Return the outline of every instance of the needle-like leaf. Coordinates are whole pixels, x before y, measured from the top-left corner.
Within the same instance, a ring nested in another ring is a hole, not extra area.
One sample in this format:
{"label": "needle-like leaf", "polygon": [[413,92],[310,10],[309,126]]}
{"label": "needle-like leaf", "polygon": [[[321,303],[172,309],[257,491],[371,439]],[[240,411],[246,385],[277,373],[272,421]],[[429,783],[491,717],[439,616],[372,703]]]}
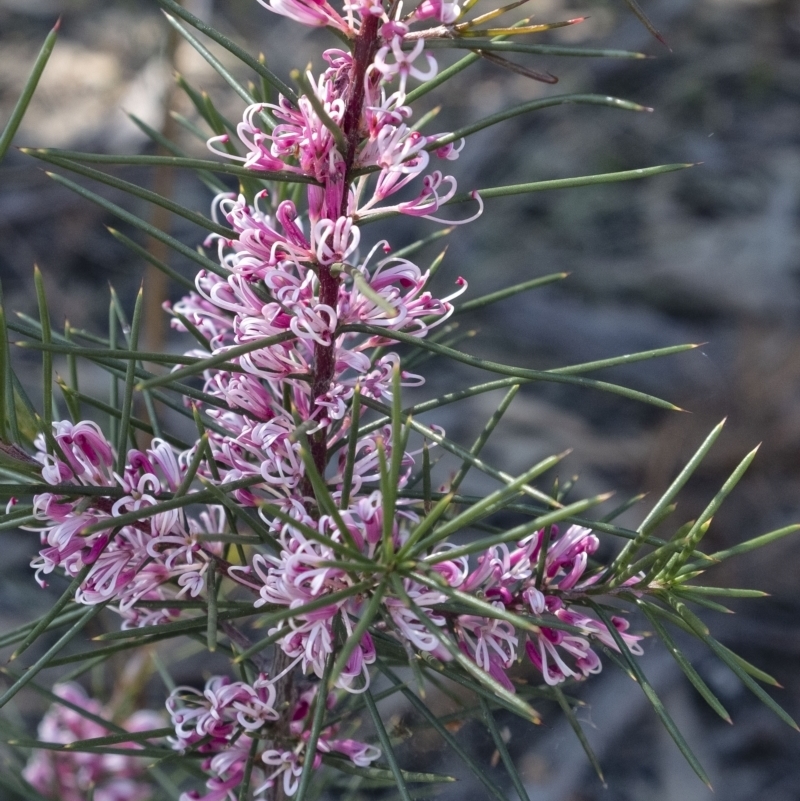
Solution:
{"label": "needle-like leaf", "polygon": [[270,70],[266,66],[263,61],[254,58],[242,48],[208,24],[192,14],[174,0],[157,0],[161,6],[173,13],[213,40],[234,55],[255,72],[271,86],[294,102],[297,99],[292,89]]}
{"label": "needle-like leaf", "polygon": [[541,287],[568,277],[569,273],[563,272],[532,279],[485,295],[465,302],[457,307],[454,313],[459,314],[487,306],[530,290]]}
{"label": "needle-like leaf", "polygon": [[[491,126],[529,112],[566,104],[580,104],[597,105],[632,111],[650,111],[653,110],[632,102],[604,95],[584,94],[573,94],[571,95],[560,95],[534,100],[518,105],[484,118],[478,121],[439,138],[426,145],[426,150],[432,151]],[[483,190],[480,196],[485,197]]]}
{"label": "needle-like leaf", "polygon": [[575,714],[566,697],[560,687],[557,685],[552,688],[559,705],[567,720],[577,737],[582,747],[599,778],[605,788],[606,784],[600,763],[589,743],[587,738]]}
{"label": "needle-like leaf", "polygon": [[379,669],[399,690],[410,704],[442,738],[453,753],[460,758],[496,801],[509,801],[496,784],[472,758],[449,731],[437,718],[424,702],[408,689],[386,664],[379,658],[376,663]]}
{"label": "needle-like leaf", "polygon": [[710,781],[704,769],[691,750],[685,739],[666,710],[663,704],[646,678],[636,660],[630,652],[622,637],[602,607],[590,600],[589,604],[604,624],[616,643],[619,652],[646,696],[667,731],[670,735],[689,764],[701,780],[711,789]]}
{"label": "needle-like leaf", "polygon": [[399,767],[392,745],[380,714],[369,690],[365,690],[364,697],[365,703],[374,725],[385,757],[395,780],[396,786],[402,801],[411,801],[411,797],[405,782],[403,774]]}
{"label": "needle-like leaf", "polygon": [[331,682],[331,676],[334,664],[334,655],[332,651],[327,657],[323,671],[323,675],[315,699],[311,727],[305,749],[305,758],[302,772],[296,795],[296,801],[305,801],[310,783],[314,770],[314,765],[317,755],[317,747],[323,727],[327,702],[328,688]]}
{"label": "needle-like leaf", "polygon": [[79,634],[88,622],[104,608],[106,604],[99,604],[87,609],[68,631],[63,634],[47,651],[16,680],[0,698],[0,709],[12,698],[30,681],[42,670],[54,662],[54,657],[73,639]]}
{"label": "needle-like leaf", "polygon": [[651,610],[651,604],[641,600],[637,601],[639,607],[654,627],[658,636],[680,667],[691,683],[713,710],[724,720],[728,723],[733,723],[728,712],[677,646],[669,633],[655,614]]}
{"label": "needle-like leaf", "polygon": [[33,68],[29,77],[5,127],[0,135],[0,161],[2,161],[12,142],[25,114],[55,45],[61,22],[60,17],[47,36],[34,64]]}

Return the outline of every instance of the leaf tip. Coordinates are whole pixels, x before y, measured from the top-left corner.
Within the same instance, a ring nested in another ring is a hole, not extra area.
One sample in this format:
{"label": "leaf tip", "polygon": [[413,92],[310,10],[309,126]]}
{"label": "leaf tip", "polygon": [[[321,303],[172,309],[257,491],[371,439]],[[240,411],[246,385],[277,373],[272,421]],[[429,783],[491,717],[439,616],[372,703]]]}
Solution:
{"label": "leaf tip", "polygon": [[57,33],[60,29],[62,24],[63,16],[64,15],[60,15],[56,21],[51,31]]}

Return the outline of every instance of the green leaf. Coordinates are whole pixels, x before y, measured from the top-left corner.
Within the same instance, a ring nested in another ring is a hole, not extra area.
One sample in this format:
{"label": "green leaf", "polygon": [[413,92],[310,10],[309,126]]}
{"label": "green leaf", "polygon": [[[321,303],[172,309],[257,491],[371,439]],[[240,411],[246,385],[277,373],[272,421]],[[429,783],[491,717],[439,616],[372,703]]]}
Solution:
{"label": "green leaf", "polygon": [[148,379],[140,384],[139,389],[146,390],[170,384],[186,377],[199,376],[209,369],[218,368],[231,360],[256,350],[266,348],[279,343],[288,341],[297,338],[293,332],[285,332],[269,337],[261,338],[244,344],[227,348],[207,358],[194,360],[192,364],[162,376],[156,376]]}
{"label": "green leaf", "polygon": [[[84,748],[92,748],[130,742],[135,743],[143,743],[153,739],[162,739],[169,736],[174,736],[175,731],[173,726],[158,729],[130,732],[126,731],[108,736],[68,742],[62,746],[65,750],[73,750],[78,751]],[[106,728],[111,728],[105,720],[102,725]]]}
{"label": "green leaf", "polygon": [[[359,550],[352,535],[337,506],[324,479],[321,475],[314,461],[307,438],[303,435],[297,438],[301,441],[299,453],[304,464],[306,476],[310,481],[319,509],[330,516],[345,541],[344,545],[337,543],[332,539],[315,532],[314,540],[322,542],[338,552],[355,560],[354,568],[360,563],[364,563],[366,558]],[[298,428],[294,433],[300,433]]]}
{"label": "green leaf", "polygon": [[459,314],[487,306],[524,292],[567,278],[570,273],[561,272],[529,280],[501,290],[496,291],[463,303],[456,308],[454,314]]}
{"label": "green leaf", "polygon": [[192,14],[174,0],[157,0],[161,6],[167,9],[213,40],[238,58],[255,72],[271,86],[295,103],[297,99],[292,89],[282,81],[261,61],[254,58],[244,50],[215,29]]}
{"label": "green leaf", "polygon": [[296,69],[291,71],[291,77],[296,82],[306,98],[313,108],[322,124],[329,130],[334,139],[337,148],[340,154],[345,155],[348,151],[348,145],[343,132],[339,126],[329,115],[310,83],[306,74]]}
{"label": "green leaf", "polygon": [[[11,645],[24,641],[35,627],[40,624],[43,619],[50,616],[50,611],[47,615],[43,616],[36,620],[10,630],[0,635],[0,648],[4,648]],[[62,614],[54,616],[42,629],[42,631],[55,629],[71,623],[83,614],[84,609],[81,607],[76,607]]]}
{"label": "green leaf", "polygon": [[[476,456],[480,453],[519,391],[521,384],[515,384],[508,391],[495,411],[485,425],[482,431],[470,449],[470,454]],[[463,461],[458,472],[450,483],[449,490],[455,494],[472,465],[467,461]]]}
{"label": "green leaf", "polygon": [[[110,528],[125,526],[167,511],[182,508],[191,504],[207,503],[215,497],[208,491],[199,491],[180,498],[175,498],[142,508],[135,511],[102,520],[86,528],[81,532],[83,536],[104,531]],[[248,478],[226,483],[223,488],[225,492],[231,492],[259,483],[264,480],[259,476],[252,476]]]}
{"label": "green leaf", "polygon": [[[395,776],[391,770],[373,767],[360,767],[348,760],[331,754],[322,754],[323,763],[343,773],[360,777],[367,780],[395,785]],[[454,777],[431,773],[423,773],[401,770],[401,775],[406,783],[445,783],[457,781]],[[373,700],[377,701],[384,693],[373,695]]]}
{"label": "green leaf", "polygon": [[361,403],[360,402],[360,384],[356,383],[350,409],[350,430],[348,436],[348,447],[343,475],[340,507],[346,510],[349,505],[356,454],[359,437]]}
{"label": "green leaf", "polygon": [[20,795],[28,801],[49,801],[22,777],[17,775],[10,770],[0,768],[0,785],[16,795]]}
{"label": "green leaf", "polygon": [[[76,743],[73,751],[77,753],[87,753],[146,757],[160,757],[174,753],[166,749],[150,748],[141,747],[137,749],[116,747],[78,747]],[[6,742],[25,748],[58,751],[63,751],[64,747],[63,743],[24,739],[8,740]]]}
{"label": "green leaf", "polygon": [[[312,601],[297,607],[289,608],[269,613],[262,618],[260,622],[265,626],[270,626],[290,618],[307,614],[320,608],[334,604],[341,600],[345,600],[368,590],[374,586],[374,580],[365,580],[336,592],[321,596]],[[251,656],[257,653],[269,643],[259,642],[242,652],[234,659],[234,663],[240,663]],[[274,641],[274,635],[270,635],[270,642]]]}
{"label": "green leaf", "polygon": [[577,374],[683,352],[698,347],[694,345],[683,345],[621,356],[578,365],[574,365],[542,371],[508,365],[478,358],[459,351],[400,332],[386,330],[382,327],[360,324],[341,325],[339,333],[354,332],[384,337],[447,357],[459,362],[491,372],[512,376],[520,381],[546,381],[571,384],[603,390],[670,410],[681,410],[677,406],[649,395],[605,382],[579,377]]}
{"label": "green leaf", "polygon": [[206,575],[207,617],[207,644],[209,652],[216,652],[217,644],[218,611],[217,600],[216,571],[216,559],[211,559]]}
{"label": "green leaf", "polygon": [[[435,77],[423,83],[418,87],[407,94],[406,99],[406,104],[410,106],[414,104],[418,99],[440,85],[448,81],[455,75],[462,71],[472,64],[479,60],[480,56],[476,53],[470,53],[470,54],[449,67],[440,70]],[[506,39],[505,35],[492,38],[491,42],[500,42]],[[524,25],[528,20],[520,20],[514,27]]]}
{"label": "green leaf", "polygon": [[759,536],[738,545],[710,554],[707,558],[709,562],[720,562],[731,557],[743,554],[764,546],[796,532],[800,530],[800,524],[794,524]]}
{"label": "green leaf", "polygon": [[484,129],[504,121],[529,112],[566,104],[576,104],[597,105],[633,111],[653,111],[647,107],[634,103],[605,95],[585,94],[570,94],[553,96],[530,101],[491,115],[433,141],[426,145],[425,150],[432,151]]}
{"label": "green leaf", "polygon": [[400,796],[403,801],[411,801],[411,797],[407,788],[403,774],[399,767],[391,742],[387,733],[380,714],[377,709],[375,702],[368,688],[363,694],[366,707],[371,717],[382,747],[383,753],[388,763],[395,780]]}
{"label": "green leaf", "polygon": [[[642,179],[689,168],[696,165],[688,163],[680,163],[608,173],[561,179],[547,180],[529,183],[487,188],[475,190],[483,200],[537,192],[607,184]],[[456,195],[444,204],[444,206],[474,201],[474,192],[464,192]],[[361,220],[362,224],[367,221],[371,222],[396,216],[401,212],[385,211],[370,214],[368,220]]]}
{"label": "green leaf", "polygon": [[598,777],[605,787],[607,787],[599,760],[592,749],[574,712],[560,687],[556,685],[552,688],[561,709],[577,737],[582,747],[594,769]]}
{"label": "green leaf", "polygon": [[605,625],[609,633],[613,638],[619,652],[630,669],[665,728],[670,735],[689,764],[704,784],[711,789],[710,781],[705,771],[689,747],[684,738],[650,684],[616,628],[600,605],[590,600],[589,604]]}
{"label": "green leaf", "polygon": [[708,524],[721,506],[723,502],[741,479],[755,457],[760,446],[758,446],[749,453],[745,457],[739,464],[698,518],[694,525],[685,538],[685,544],[681,553],[668,564],[666,569],[672,576],[683,566],[699,543],[705,533]]}
{"label": "green leaf", "polygon": [[669,49],[665,39],[652,23],[636,0],[625,0],[627,5],[652,36]]}
{"label": "green leaf", "polygon": [[[132,436],[130,422],[132,409],[136,361],[130,360],[127,365],[122,408],[119,430],[119,439],[117,443],[117,473],[122,474],[127,461],[127,440]],[[137,349],[143,307],[143,288],[140,288],[136,298],[132,325],[130,330],[129,347],[132,356]]]}
{"label": "green leaf", "polygon": [[155,192],[146,189],[134,183],[120,179],[89,167],[82,166],[78,163],[70,160],[57,157],[40,150],[26,150],[25,152],[36,158],[122,191],[165,209],[191,222],[207,231],[215,233],[229,239],[238,239],[238,234],[230,229]]}
{"label": "green leaf", "polygon": [[[44,424],[46,438],[52,438],[53,404],[53,395],[52,386],[53,374],[52,356],[44,351],[42,358],[42,374],[43,400],[42,404],[43,412],[42,416]],[[34,265],[34,281],[41,325],[43,342],[48,345],[52,337],[49,313],[42,275],[37,265]]]}
{"label": "green leaf", "polygon": [[492,712],[486,700],[482,696],[478,699],[486,726],[490,733],[508,774],[519,797],[520,801],[530,801],[526,788],[506,747],[506,745],[498,728]]}
{"label": "green leaf", "polygon": [[[39,149],[38,153],[47,154],[77,162],[106,164],[124,166],[163,166],[196,170],[204,170],[246,178],[274,181],[296,183],[319,184],[316,180],[298,173],[287,172],[257,171],[227,163],[201,159],[153,155],[120,156],[53,149]],[[25,148],[21,152],[28,152]]]}
{"label": "green leaf", "polygon": [[327,703],[328,689],[331,683],[332,673],[334,662],[334,655],[332,651],[327,657],[323,671],[323,675],[314,700],[314,706],[309,737],[305,747],[304,764],[296,796],[296,801],[305,801],[309,785],[314,772],[314,764],[317,754],[317,747],[323,727]]}
{"label": "green leaf", "polygon": [[89,200],[107,211],[151,236],[197,264],[201,267],[223,277],[227,277],[227,272],[216,263],[170,236],[113,203],[92,192],[64,177],[50,172],[45,173],[56,182],[69,188],[77,194]]}
{"label": "green leaf", "polygon": [[412,553],[418,553],[447,538],[470,525],[482,517],[490,515],[502,509],[507,501],[517,496],[530,481],[558,464],[567,454],[561,454],[544,459],[503,487],[491,493],[433,531],[433,533],[414,546]]}
{"label": "green leaf", "polygon": [[638,527],[636,539],[626,544],[609,569],[607,574],[612,575],[629,565],[633,557],[644,543],[646,537],[655,526],[654,524],[661,519],[661,515],[670,505],[708,453],[724,427],[726,420],[723,419],[712,431],[670,485]]}
{"label": "green leaf", "polygon": [[256,102],[252,94],[245,89],[210,51],[197,39],[191,34],[171,15],[164,12],[165,17],[171,26],[199,53],[226,83],[233,89],[248,106]]}
{"label": "green leaf", "polygon": [[35,624],[30,632],[12,655],[9,661],[15,660],[46,630],[50,627],[67,604],[71,601],[91,569],[91,565],[84,565],[64,592],[45,615]]}
{"label": "green leaf", "polygon": [[364,635],[374,620],[380,608],[386,589],[386,579],[383,579],[374,591],[361,616],[352,632],[347,636],[338,653],[327,683],[323,682],[320,686],[324,689],[333,687],[340,676],[355,648],[360,645]]}
{"label": "green leaf", "polygon": [[41,671],[53,663],[55,655],[61,651],[66,645],[80,633],[88,622],[94,617],[105,607],[105,603],[88,608],[66,633],[61,636],[54,645],[49,648],[45,653],[18,678],[0,698],[0,709]]}
{"label": "green leaf", "polygon": [[[502,543],[518,541],[537,530],[571,518],[580,512],[604,502],[612,495],[602,494],[595,497],[578,501],[553,511],[540,515],[532,520],[506,531],[445,551],[427,556],[424,560],[425,564],[430,565],[478,552]],[[593,523],[589,522],[590,528]]]}
{"label": "green leaf", "polygon": [[430,235],[398,250],[392,254],[392,258],[407,258],[420,250],[426,246],[452,233],[456,227],[450,227],[441,229]]}
{"label": "green leaf", "polygon": [[706,644],[737,676],[748,689],[768,708],[787,724],[796,730],[800,731],[800,727],[789,714],[782,709],[751,677],[748,670],[743,667],[741,658],[710,636],[702,636],[698,633],[700,637]]}
{"label": "green leaf", "polygon": [[468,675],[504,701],[506,706],[514,710],[517,715],[530,722],[539,723],[540,719],[539,715],[529,704],[507,689],[474,662],[462,653],[460,649],[431,621],[428,615],[408,596],[396,574],[392,574],[390,578],[395,592],[405,605],[433,635],[449,653],[452,658],[464,671]]}
{"label": "green leaf", "polygon": [[528,44],[512,41],[487,40],[473,39],[467,40],[456,38],[430,38],[425,41],[425,49],[466,49],[474,51],[505,52],[515,52],[542,55],[570,57],[627,59],[640,60],[650,58],[646,54],[632,51],[609,49],[598,49],[551,45]]}
{"label": "green leaf", "polygon": [[115,229],[108,226],[107,229],[112,236],[132,251],[162,272],[169,278],[181,286],[190,291],[194,291],[195,287],[194,282],[176,271],[163,262],[153,256],[149,251],[142,247],[132,240]]}
{"label": "green leaf", "polygon": [[379,669],[401,692],[409,703],[428,723],[442,738],[453,753],[460,758],[496,801],[507,801],[506,797],[487,774],[470,756],[455,738],[435,716],[425,703],[406,687],[384,662],[379,658],[376,663]]}
{"label": "green leaf", "polygon": [[414,581],[437,590],[459,602],[463,606],[458,611],[464,614],[478,614],[489,618],[503,620],[522,630],[538,633],[540,628],[544,626],[558,630],[568,631],[574,633],[581,633],[580,628],[564,623],[557,619],[544,618],[531,615],[523,616],[496,606],[481,598],[461,591],[451,587],[441,580],[437,580],[437,574],[432,572],[428,578],[417,573],[408,574]]}
{"label": "green leaf", "polygon": [[639,607],[654,627],[657,634],[691,683],[713,710],[724,720],[728,723],[732,723],[729,713],[696,671],[689,661],[678,648],[671,636],[652,611],[649,604],[639,599],[637,602]]}
{"label": "green leaf", "polygon": [[242,781],[239,790],[238,801],[246,801],[249,791],[252,776],[252,772],[260,742],[258,738],[253,738],[248,756]]}
{"label": "green leaf", "polygon": [[21,94],[0,137],[0,162],[4,158],[21,123],[54,47],[61,24],[60,17],[47,36]]}

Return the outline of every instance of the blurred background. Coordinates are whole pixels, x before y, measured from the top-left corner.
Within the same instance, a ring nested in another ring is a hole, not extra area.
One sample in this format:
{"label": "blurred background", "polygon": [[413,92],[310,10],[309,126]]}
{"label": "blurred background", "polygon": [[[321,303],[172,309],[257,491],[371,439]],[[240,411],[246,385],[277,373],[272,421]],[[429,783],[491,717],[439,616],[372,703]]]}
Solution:
{"label": "blurred background", "polygon": [[[579,475],[577,494],[616,490],[620,501],[640,491],[656,498],[714,425],[728,415],[727,429],[680,499],[681,523],[699,513],[746,452],[763,441],[757,460],[716,518],[707,537],[713,550],[800,520],[800,5],[794,0],[652,0],[641,3],[672,49],[655,41],[619,0],[533,0],[526,7],[538,23],[587,14],[586,23],[546,35],[541,41],[641,50],[654,59],[630,61],[513,56],[518,62],[559,76],[558,86],[543,85],[481,61],[439,96],[426,95],[419,108],[447,107],[429,130],[449,130],[523,100],[570,92],[603,92],[654,107],[652,115],[573,105],[534,112],[473,136],[453,170],[464,189],[629,169],[671,162],[702,162],[692,169],[638,182],[493,200],[481,220],[454,232],[438,281],[443,293],[462,274],[470,283],[468,298],[547,273],[570,272],[567,280],[485,309],[460,323],[480,335],[461,345],[474,354],[532,367],[549,367],[686,342],[706,343],[695,352],[598,375],[667,398],[690,413],[666,413],[611,396],[556,386],[523,388],[485,452],[490,461],[513,473],[550,454],[574,447],[560,477]],[[0,121],[7,119],[45,35],[59,14],[65,15],[60,39],[15,143],[115,153],[147,152],[149,142],[124,114],[129,111],[201,156],[206,151],[166,114],[167,107],[195,120],[187,98],[174,90],[174,70],[208,93],[232,119],[243,107],[190,47],[171,41],[161,13],[148,0],[0,0]],[[100,332],[106,324],[110,281],[129,307],[145,266],[111,237],[103,226],[119,222],[47,179],[41,164],[14,151],[0,167],[0,270],[6,307],[33,314],[32,264],[43,269],[54,319]],[[595,777],[575,737],[553,709],[534,732],[509,722],[510,747],[536,801],[694,801],[713,797],[692,774],[635,684],[610,668],[583,690],[582,722],[607,774],[608,790]],[[701,649],[686,645],[698,670],[732,713],[736,725],[729,727],[707,709],[664,650],[651,643],[642,664],[709,773],[719,799],[787,801],[800,797],[800,736],[779,722]],[[800,538],[788,539],[710,572],[712,583],[766,589],[771,598],[734,605],[737,615],[708,615],[717,638],[771,673],[785,686],[773,694],[791,714],[800,715]],[[321,36],[266,12],[253,0],[186,0],[185,5],[255,53],[264,52],[271,68],[281,74],[312,61],[318,69]],[[45,603],[27,565],[36,548],[32,535],[4,535],[0,606],[2,629],[25,620]],[[129,169],[115,172],[171,195],[191,207],[205,212],[212,196],[195,179]],[[458,442],[470,443],[500,399],[488,394],[435,417]],[[438,761],[440,742],[417,735],[406,745],[413,764],[454,771],[462,780],[447,796],[478,800],[484,793],[456,763]],[[466,384],[474,373],[428,362],[429,392]],[[432,223],[404,220],[392,226],[397,247],[435,229]],[[458,737],[484,757],[491,745],[481,727],[468,723]],[[170,233],[195,247],[202,232],[171,218]],[[111,190],[102,194],[151,220],[154,212]],[[147,333],[152,345],[169,339],[151,308]],[[24,381],[35,387],[38,361],[18,362]],[[647,508],[647,499],[620,520],[635,527]],[[154,304],[164,290],[150,274],[147,289]],[[89,390],[102,378],[88,371],[81,379]],[[172,266],[191,276],[191,266],[171,257]],[[366,234],[372,242],[383,234],[378,224]],[[467,490],[486,489],[477,475]],[[467,207],[450,207],[451,216],[466,215]]]}

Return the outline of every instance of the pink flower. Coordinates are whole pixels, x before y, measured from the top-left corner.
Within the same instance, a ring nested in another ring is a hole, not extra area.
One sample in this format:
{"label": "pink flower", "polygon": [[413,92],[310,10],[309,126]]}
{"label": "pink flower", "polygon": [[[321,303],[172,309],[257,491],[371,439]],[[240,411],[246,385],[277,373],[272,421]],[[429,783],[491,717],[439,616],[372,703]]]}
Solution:
{"label": "pink flower", "polygon": [[[23,776],[38,792],[54,801],[83,801],[93,788],[93,797],[99,801],[145,801],[151,797],[152,787],[145,779],[146,762],[133,756],[89,753],[83,752],[41,750],[34,752],[23,772]],[[45,715],[38,728],[38,737],[41,741],[66,744],[82,740],[107,736],[113,731],[67,707],[54,703]],[[89,698],[78,684],[57,684],[53,689],[55,695],[97,717],[111,717],[111,713],[94,700]],[[133,733],[159,728],[164,724],[157,714],[141,711],[116,724]],[[116,747],[130,749],[133,754],[141,744],[120,742]]]}

